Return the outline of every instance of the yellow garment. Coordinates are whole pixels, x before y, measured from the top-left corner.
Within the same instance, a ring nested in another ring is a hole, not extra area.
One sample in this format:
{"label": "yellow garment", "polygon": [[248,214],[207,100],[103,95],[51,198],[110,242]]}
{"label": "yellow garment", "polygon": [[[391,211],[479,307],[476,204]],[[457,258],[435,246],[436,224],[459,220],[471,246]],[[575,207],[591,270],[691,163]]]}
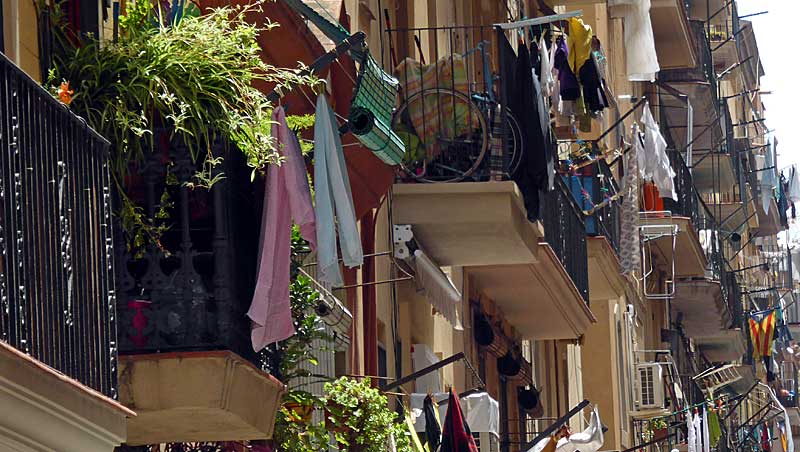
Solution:
{"label": "yellow garment", "polygon": [[590,26],[583,23],[582,19],[572,17],[569,20],[569,32],[568,37],[569,59],[569,64],[574,74],[578,75],[579,71],[582,66],[591,56],[591,48],[593,32]]}

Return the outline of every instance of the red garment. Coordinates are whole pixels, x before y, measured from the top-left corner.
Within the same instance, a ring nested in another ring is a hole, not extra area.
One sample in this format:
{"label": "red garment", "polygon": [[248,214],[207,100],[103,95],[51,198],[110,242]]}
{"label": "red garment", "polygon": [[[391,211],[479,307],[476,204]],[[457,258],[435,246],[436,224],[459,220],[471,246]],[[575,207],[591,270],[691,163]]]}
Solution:
{"label": "red garment", "polygon": [[449,397],[447,413],[442,428],[442,436],[440,452],[479,452],[471,432],[464,418],[458,397],[456,397],[451,388]]}

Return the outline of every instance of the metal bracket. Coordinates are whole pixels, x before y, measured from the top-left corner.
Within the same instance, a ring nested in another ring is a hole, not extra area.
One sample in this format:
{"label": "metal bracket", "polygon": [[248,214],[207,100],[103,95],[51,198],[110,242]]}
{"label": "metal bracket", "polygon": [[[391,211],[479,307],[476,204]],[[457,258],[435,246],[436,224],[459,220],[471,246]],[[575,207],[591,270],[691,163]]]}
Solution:
{"label": "metal bracket", "polygon": [[411,225],[393,225],[394,258],[405,260],[412,256],[414,251],[418,248],[415,241]]}

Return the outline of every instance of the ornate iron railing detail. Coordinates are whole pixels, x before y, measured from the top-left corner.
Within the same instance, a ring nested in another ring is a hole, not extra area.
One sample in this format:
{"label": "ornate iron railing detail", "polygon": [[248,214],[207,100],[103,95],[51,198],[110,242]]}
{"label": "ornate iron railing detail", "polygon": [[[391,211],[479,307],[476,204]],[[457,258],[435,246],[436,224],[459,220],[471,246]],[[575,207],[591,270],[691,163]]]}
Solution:
{"label": "ornate iron railing detail", "polygon": [[586,303],[589,304],[588,263],[587,259],[586,228],[582,212],[577,205],[564,181],[559,176],[555,180],[555,189],[542,195],[542,220],[545,231],[545,240],[551,246]]}
{"label": "ornate iron railing detail", "polygon": [[86,385],[112,397],[116,397],[116,355],[115,298],[112,255],[111,201],[109,195],[108,142],[0,53],[0,339]]}
{"label": "ornate iron railing detail", "polygon": [[206,177],[224,176],[209,186],[196,185],[198,171],[209,171],[195,164],[187,145],[171,138],[168,130],[160,130],[153,139],[154,144],[143,164],[132,170],[125,183],[126,191],[134,202],[143,207],[145,216],[152,225],[166,229],[158,243],[152,241],[136,251],[129,248],[130,239],[121,230],[117,237],[117,249],[120,328],[120,351],[125,354],[224,349],[232,351],[260,366],[261,362],[250,346],[250,327],[246,312],[253,295],[263,184],[250,184],[249,173],[239,151],[235,152],[223,140],[216,140],[210,149],[213,156],[222,158]]}

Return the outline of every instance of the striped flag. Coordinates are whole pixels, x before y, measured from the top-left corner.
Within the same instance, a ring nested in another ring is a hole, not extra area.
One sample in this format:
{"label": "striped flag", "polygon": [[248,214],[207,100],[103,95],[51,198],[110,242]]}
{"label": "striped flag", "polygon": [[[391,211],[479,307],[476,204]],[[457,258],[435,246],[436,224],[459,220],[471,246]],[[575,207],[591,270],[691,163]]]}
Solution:
{"label": "striped flag", "polygon": [[751,314],[749,320],[749,325],[751,338],[753,345],[753,350],[754,358],[767,357],[771,356],[772,347],[777,316],[775,309],[768,312],[759,314]]}

